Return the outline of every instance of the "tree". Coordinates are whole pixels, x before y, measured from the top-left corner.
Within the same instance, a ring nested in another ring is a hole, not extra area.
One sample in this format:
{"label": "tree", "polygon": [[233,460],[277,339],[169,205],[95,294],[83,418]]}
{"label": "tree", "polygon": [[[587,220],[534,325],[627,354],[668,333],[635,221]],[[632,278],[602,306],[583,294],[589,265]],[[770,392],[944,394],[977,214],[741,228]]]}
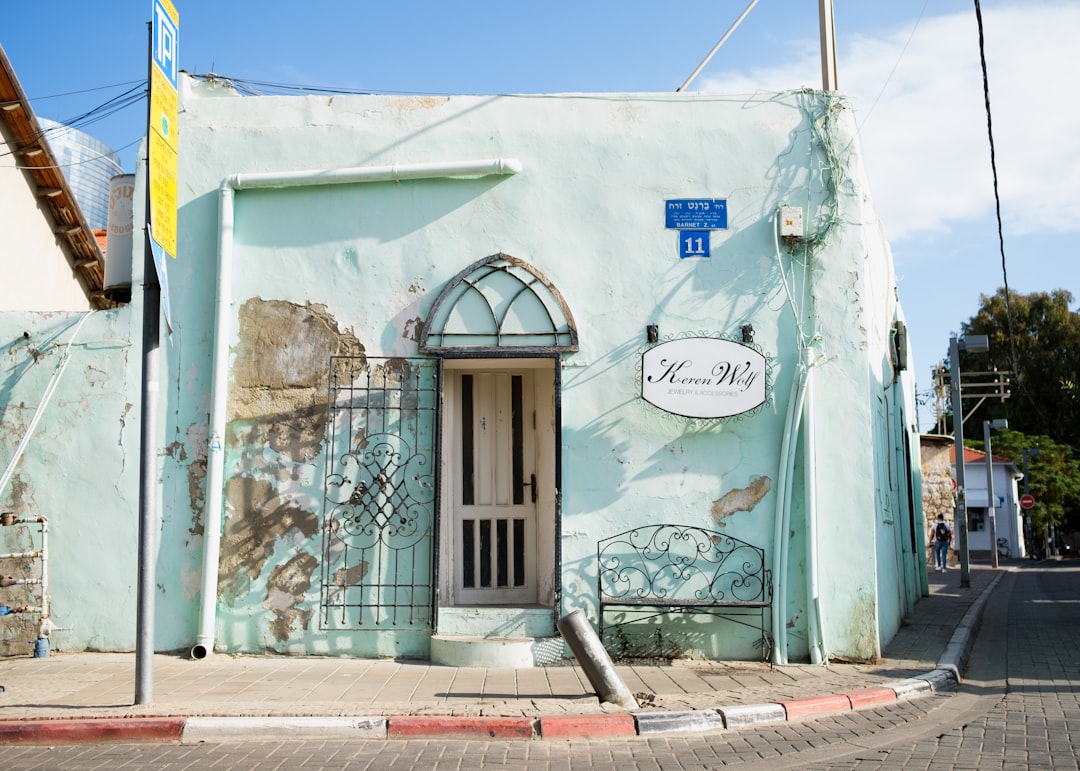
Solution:
{"label": "tree", "polygon": [[[1080,464],[1070,446],[1053,441],[1049,436],[1034,436],[1010,429],[995,432],[992,442],[992,455],[1009,458],[1017,468],[1023,470],[1023,449],[1037,449],[1040,453],[1033,455],[1029,454],[1027,487],[1036,502],[1030,512],[1033,535],[1037,541],[1045,536],[1051,524],[1059,533],[1080,528],[1077,513],[1080,500]],[[986,450],[981,441],[968,441],[964,444],[980,450]]]}
{"label": "tree", "polygon": [[1080,314],[1069,309],[1074,297],[1067,290],[1058,290],[1021,295],[1010,292],[1007,313],[1005,289],[1000,289],[992,296],[981,295],[978,313],[962,325],[962,335],[987,335],[990,345],[990,352],[965,355],[964,372],[1000,370],[1012,373],[1011,397],[1004,402],[988,400],[977,409],[968,420],[975,426],[985,420],[1004,417],[1010,421],[1010,428],[1029,434],[1044,436],[1075,449],[1080,449]]}

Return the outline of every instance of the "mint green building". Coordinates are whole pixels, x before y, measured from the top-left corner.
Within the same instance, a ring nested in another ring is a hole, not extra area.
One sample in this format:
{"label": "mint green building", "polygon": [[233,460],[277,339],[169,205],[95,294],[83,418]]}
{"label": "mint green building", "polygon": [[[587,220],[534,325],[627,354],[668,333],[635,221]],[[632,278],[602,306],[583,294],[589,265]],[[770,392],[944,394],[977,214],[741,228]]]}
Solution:
{"label": "mint green building", "polygon": [[[577,608],[599,623],[598,544],[615,534],[663,523],[706,533],[710,547],[728,537],[761,550],[767,601],[748,625],[720,615],[605,609],[605,640],[612,652],[785,661],[874,660],[925,588],[914,385],[890,252],[865,179],[852,112],[841,95],[810,91],[728,96],[709,94],[589,94],[435,97],[366,96],[240,97],[224,84],[180,81],[177,256],[168,262],[171,333],[163,341],[160,380],[160,529],[156,563],[155,646],[158,650],[409,658],[531,666],[565,655],[554,621]],[[51,603],[57,647],[128,650],[134,647],[141,300],[136,274],[132,304],[89,317],[65,378],[20,467],[21,493],[2,492],[1,507],[52,511]],[[74,318],[1,314],[0,335],[11,363],[1,383],[7,404],[33,403],[47,374],[12,343],[30,322],[35,336],[64,338]],[[55,484],[56,445],[71,441],[93,470],[76,486]],[[692,581],[675,570],[663,591],[685,590]]]}

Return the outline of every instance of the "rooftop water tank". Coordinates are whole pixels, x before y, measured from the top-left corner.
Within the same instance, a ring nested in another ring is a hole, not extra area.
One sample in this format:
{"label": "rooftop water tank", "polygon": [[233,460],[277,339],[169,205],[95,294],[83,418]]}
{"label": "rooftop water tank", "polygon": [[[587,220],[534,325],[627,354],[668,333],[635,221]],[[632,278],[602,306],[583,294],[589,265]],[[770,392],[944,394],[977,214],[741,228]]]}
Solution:
{"label": "rooftop water tank", "polygon": [[110,180],[123,171],[118,155],[104,143],[79,130],[51,120],[37,116],[37,120],[60,168],[65,177],[86,220],[92,230],[106,229],[108,223],[110,192]]}

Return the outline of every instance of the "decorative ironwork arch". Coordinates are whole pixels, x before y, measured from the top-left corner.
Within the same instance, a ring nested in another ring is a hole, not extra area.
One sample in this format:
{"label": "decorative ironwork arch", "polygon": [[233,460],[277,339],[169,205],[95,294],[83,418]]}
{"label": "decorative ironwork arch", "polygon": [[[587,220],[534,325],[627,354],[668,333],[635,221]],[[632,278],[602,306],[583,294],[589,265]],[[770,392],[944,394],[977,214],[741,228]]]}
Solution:
{"label": "decorative ironwork arch", "polygon": [[421,333],[420,351],[440,354],[505,352],[511,350],[517,353],[543,353],[578,350],[577,330],[571,314],[559,291],[536,269],[519,259],[503,253],[497,253],[473,263],[448,282],[434,302]]}

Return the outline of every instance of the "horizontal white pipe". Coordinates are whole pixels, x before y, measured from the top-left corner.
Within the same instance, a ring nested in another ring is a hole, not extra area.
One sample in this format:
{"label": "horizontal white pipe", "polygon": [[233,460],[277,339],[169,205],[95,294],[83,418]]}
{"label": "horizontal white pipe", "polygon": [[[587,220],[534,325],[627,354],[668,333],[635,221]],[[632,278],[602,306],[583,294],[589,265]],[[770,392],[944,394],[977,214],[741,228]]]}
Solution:
{"label": "horizontal white pipe", "polygon": [[458,162],[356,167],[333,169],[236,174],[226,179],[223,184],[235,190],[264,188],[277,188],[386,181],[398,181],[431,178],[460,177],[479,177],[491,175],[509,175],[518,173],[523,169],[519,159],[498,159],[462,161]]}
{"label": "horizontal white pipe", "polygon": [[522,163],[513,157],[436,163],[402,164],[317,170],[235,174],[224,179],[219,189],[218,279],[215,306],[214,346],[212,356],[212,372],[206,501],[204,516],[204,547],[199,619],[196,642],[191,651],[192,658],[201,659],[213,653],[222,514],[229,342],[231,335],[229,305],[231,298],[235,191],[247,189],[279,188],[443,178],[480,177],[492,175],[513,175],[522,171]]}

